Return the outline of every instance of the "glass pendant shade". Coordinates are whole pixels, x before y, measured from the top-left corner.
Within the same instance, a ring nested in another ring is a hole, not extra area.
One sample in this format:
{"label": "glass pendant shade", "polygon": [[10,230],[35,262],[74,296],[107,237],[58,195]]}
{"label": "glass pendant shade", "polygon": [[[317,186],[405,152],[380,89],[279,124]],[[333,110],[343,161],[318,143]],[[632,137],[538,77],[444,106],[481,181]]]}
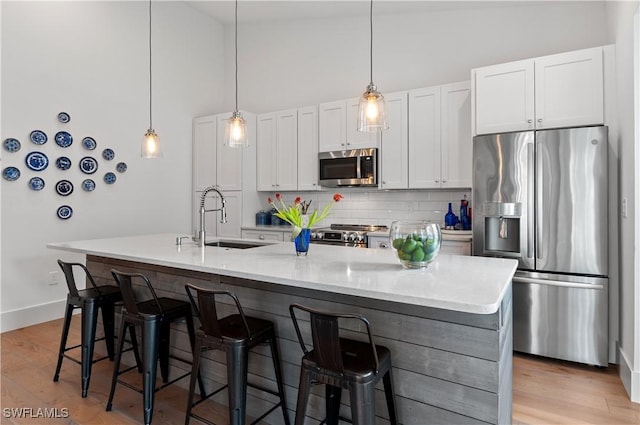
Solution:
{"label": "glass pendant shade", "polygon": [[225,140],[229,147],[247,147],[249,146],[246,129],[246,125],[245,121],[240,112],[235,111],[232,116],[228,121],[225,128]]}
{"label": "glass pendant shade", "polygon": [[157,158],[162,158],[162,153],[160,149],[160,145],[158,136],[153,129],[149,128],[144,136],[141,147],[141,157],[150,159]]}
{"label": "glass pendant shade", "polygon": [[370,83],[360,99],[358,109],[358,126],[357,130],[361,132],[373,132],[385,130],[389,128],[388,124],[386,120],[384,96],[379,92],[374,84]]}

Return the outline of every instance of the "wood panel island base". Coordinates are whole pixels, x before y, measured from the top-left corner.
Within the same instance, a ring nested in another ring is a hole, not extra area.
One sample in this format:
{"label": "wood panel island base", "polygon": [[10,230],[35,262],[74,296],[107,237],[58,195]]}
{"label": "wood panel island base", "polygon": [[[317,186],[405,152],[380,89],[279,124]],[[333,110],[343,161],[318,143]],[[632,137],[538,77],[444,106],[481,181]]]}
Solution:
{"label": "wood panel island base", "polygon": [[[148,276],[159,294],[186,299],[184,285],[188,282],[204,287],[231,290],[238,296],[246,313],[274,321],[280,347],[288,408],[292,419],[296,403],[301,353],[288,310],[289,304],[298,303],[317,308],[362,314],[370,320],[376,343],[391,349],[398,416],[401,424],[511,424],[512,404],[512,318],[511,279],[518,263],[513,260],[441,255],[425,270],[403,270],[390,251],[313,245],[308,257],[297,257],[291,243],[281,243],[245,250],[210,247],[201,248],[191,244],[175,247],[175,235],[151,235],[135,237],[56,243],[48,244],[50,248],[85,254],[87,267],[99,283],[112,284],[111,269],[141,272]],[[267,346],[254,349],[249,358],[249,381],[276,388],[269,350]],[[226,382],[225,354],[215,351],[204,353],[203,373],[208,391]],[[307,424],[318,424],[324,417],[324,387],[316,386],[307,411]],[[271,395],[249,388],[248,414],[256,416],[274,400]],[[171,349],[188,358],[190,349],[185,327],[178,325]],[[384,394],[381,387],[376,393],[377,423],[389,423]],[[341,416],[350,417],[348,393],[343,391]],[[277,410],[264,419],[267,423],[283,424],[281,412]],[[363,329],[346,329],[347,337],[364,338]],[[213,400],[226,405],[226,395],[223,391]],[[304,336],[310,340],[308,323],[302,323]],[[219,305],[223,314],[232,311],[230,305]],[[186,367],[178,362],[171,367]],[[114,408],[119,404],[116,393]],[[207,408],[205,403],[195,408]]]}

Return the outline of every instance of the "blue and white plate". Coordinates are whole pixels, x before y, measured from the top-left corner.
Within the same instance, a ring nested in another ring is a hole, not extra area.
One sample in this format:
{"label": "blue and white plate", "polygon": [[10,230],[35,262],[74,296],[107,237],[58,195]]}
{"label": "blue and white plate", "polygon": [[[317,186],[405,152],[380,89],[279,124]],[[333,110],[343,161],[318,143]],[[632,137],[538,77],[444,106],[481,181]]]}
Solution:
{"label": "blue and white plate", "polygon": [[97,144],[94,138],[90,137],[86,137],[82,139],[82,144],[85,150],[94,150],[97,146]]}
{"label": "blue and white plate", "polygon": [[28,168],[34,171],[41,171],[47,168],[49,162],[48,158],[43,152],[33,151],[28,154],[25,159],[26,164]]}
{"label": "blue and white plate", "polygon": [[109,172],[104,175],[104,179],[105,183],[110,184],[116,183],[115,182],[117,178],[116,175],[112,172]]}
{"label": "blue and white plate", "polygon": [[56,167],[61,170],[67,170],[71,167],[72,163],[70,159],[66,156],[62,156],[56,159]]}
{"label": "blue and white plate", "polygon": [[70,121],[70,116],[68,113],[64,112],[60,112],[57,117],[59,122],[62,123],[66,124],[67,123]]}
{"label": "blue and white plate", "polygon": [[56,187],[56,191],[59,195],[63,196],[67,196],[71,194],[73,191],[73,185],[70,181],[66,180],[61,180],[57,182]]}
{"label": "blue and white plate", "polygon": [[82,187],[84,191],[90,192],[94,190],[96,186],[94,180],[90,179],[85,179],[82,183]]}
{"label": "blue and white plate", "polygon": [[61,205],[57,210],[57,214],[58,218],[65,220],[70,218],[73,214],[73,211],[71,207],[67,205]]}
{"label": "blue and white plate", "polygon": [[103,150],[102,155],[105,160],[112,160],[115,156],[115,154],[113,150],[109,148],[107,148]]}
{"label": "blue and white plate", "polygon": [[119,162],[116,167],[116,170],[121,173],[123,173],[127,171],[127,164],[124,162]]}
{"label": "blue and white plate", "polygon": [[3,173],[3,178],[9,181],[13,181],[17,180],[20,176],[20,172],[18,168],[11,166],[4,168]]}
{"label": "blue and white plate", "polygon": [[34,177],[30,179],[28,183],[30,188],[35,191],[39,191],[43,189],[45,186],[45,182],[42,178],[38,177]]}
{"label": "blue and white plate", "polygon": [[41,145],[46,143],[48,139],[47,134],[40,130],[35,130],[30,133],[30,139],[34,144]]}
{"label": "blue and white plate", "polygon": [[92,174],[96,172],[98,168],[98,164],[96,160],[92,157],[87,156],[82,158],[79,163],[79,166],[82,172],[86,174]]}
{"label": "blue and white plate", "polygon": [[11,152],[15,152],[19,151],[21,147],[21,143],[17,139],[13,138],[6,138],[3,143],[3,147],[6,151]]}
{"label": "blue and white plate", "polygon": [[65,131],[61,131],[55,134],[55,141],[58,146],[65,148],[69,146],[73,143],[73,138],[70,133],[69,133]]}

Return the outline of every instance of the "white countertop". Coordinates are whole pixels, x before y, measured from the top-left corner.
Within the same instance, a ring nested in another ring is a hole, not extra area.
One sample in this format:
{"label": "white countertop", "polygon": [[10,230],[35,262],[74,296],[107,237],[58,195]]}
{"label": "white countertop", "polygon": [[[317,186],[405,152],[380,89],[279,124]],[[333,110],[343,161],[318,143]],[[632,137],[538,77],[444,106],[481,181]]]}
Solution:
{"label": "white countertop", "polygon": [[60,250],[230,276],[323,291],[371,298],[407,304],[481,314],[490,314],[497,311],[517,268],[516,260],[439,254],[426,270],[404,270],[391,250],[368,249],[312,244],[307,257],[297,257],[292,242],[279,243],[245,250],[210,247],[200,248],[192,241],[184,241],[181,247],[175,244],[177,234],[156,234],[139,236],[51,243],[46,247]]}

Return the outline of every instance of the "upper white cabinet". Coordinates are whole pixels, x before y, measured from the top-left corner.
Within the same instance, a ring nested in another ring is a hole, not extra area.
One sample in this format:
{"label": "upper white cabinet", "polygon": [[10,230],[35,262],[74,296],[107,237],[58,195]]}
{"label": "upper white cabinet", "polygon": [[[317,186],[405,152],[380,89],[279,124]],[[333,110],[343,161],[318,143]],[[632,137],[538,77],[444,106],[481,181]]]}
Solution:
{"label": "upper white cabinet", "polygon": [[404,189],[408,188],[408,112],[408,92],[401,92],[385,94],[387,120],[389,124],[389,129],[382,132],[381,137],[381,146],[379,158],[380,172],[380,187],[384,189]]}
{"label": "upper white cabinet", "polygon": [[310,106],[298,109],[298,164],[303,164],[304,166],[298,168],[298,190],[305,191],[310,191],[319,190],[320,187],[318,183],[319,176],[318,147],[318,110],[317,106]]}
{"label": "upper white cabinet", "polygon": [[276,112],[258,115],[257,120],[257,191],[280,191],[297,190],[297,167],[298,161],[297,150],[298,136],[297,109]]}
{"label": "upper white cabinet", "polygon": [[484,134],[514,131],[602,124],[604,120],[603,75],[603,47],[593,48],[475,69],[472,71],[474,106],[474,126],[475,134]]}
{"label": "upper white cabinet", "polygon": [[379,133],[357,132],[357,124],[358,98],[346,100],[323,103],[319,105],[319,152],[323,152],[365,148],[379,147]]}
{"label": "upper white cabinet", "polygon": [[193,122],[193,191],[201,191],[212,185],[221,190],[242,190],[242,149],[232,148],[227,145],[224,140],[225,125],[231,114],[221,114],[196,118]]}
{"label": "upper white cabinet", "polygon": [[409,152],[408,156],[409,188],[464,188],[471,187],[472,146],[471,127],[471,108],[470,81],[431,87],[409,91]]}

